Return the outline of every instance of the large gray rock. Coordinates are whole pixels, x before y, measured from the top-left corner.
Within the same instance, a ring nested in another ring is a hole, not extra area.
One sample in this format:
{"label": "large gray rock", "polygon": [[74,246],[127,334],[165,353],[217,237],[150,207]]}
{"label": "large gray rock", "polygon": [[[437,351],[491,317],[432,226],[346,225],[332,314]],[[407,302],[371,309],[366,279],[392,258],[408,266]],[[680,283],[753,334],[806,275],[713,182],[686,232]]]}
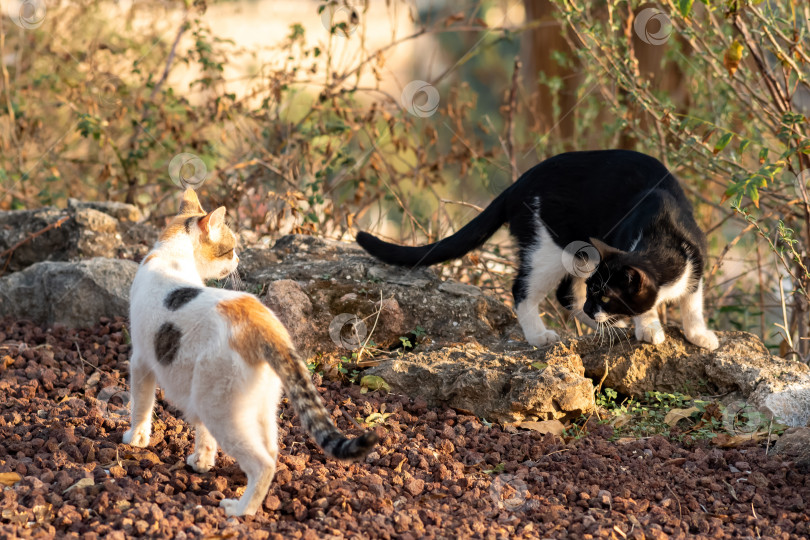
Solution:
{"label": "large gray rock", "polygon": [[594,408],[594,389],[591,380],[584,377],[581,361],[574,355],[568,357],[558,356],[546,362],[544,352],[528,347],[521,352],[495,353],[477,344],[466,344],[433,351],[405,355],[401,358],[388,359],[363,373],[382,377],[393,391],[425,399],[430,405],[451,407],[470,412],[478,416],[504,423],[556,419],[574,419]]}
{"label": "large gray rock", "polygon": [[599,382],[604,377],[603,385],[629,396],[643,396],[647,391],[681,392],[694,394],[737,392],[750,405],[781,423],[792,426],[804,426],[810,419],[810,368],[802,363],[773,356],[758,337],[746,332],[718,332],[721,344],[716,351],[708,351],[686,341],[678,328],[666,328],[667,339],[662,345],[652,345],[639,342],[620,331],[621,338],[611,343],[593,336],[558,344],[549,351],[547,358],[563,355],[575,355],[581,358],[587,376]]}
{"label": "large gray rock", "polygon": [[[76,208],[69,211],[48,207],[36,210],[0,212],[0,251],[5,251],[18,245],[11,254],[7,267],[7,271],[18,271],[40,261],[65,261],[93,257],[115,257],[119,248],[124,247],[118,225],[118,220],[108,214],[89,207]],[[48,227],[53,226],[42,234],[36,234]],[[63,221],[58,227],[53,225]]]}
{"label": "large gray rock", "polygon": [[[257,292],[282,320],[295,320],[287,327],[305,352],[335,352],[348,357],[360,338],[382,349],[400,346],[402,336],[419,342],[423,350],[466,341],[492,345],[511,340],[516,344],[522,337],[513,312],[501,302],[473,286],[439,280],[432,269],[411,269],[388,266],[374,259],[353,244],[300,235],[282,237],[272,248],[252,248],[240,253],[240,272],[250,291]],[[278,280],[294,282],[295,287],[289,284],[277,285]],[[309,325],[300,323],[305,314]]]}
{"label": "large gray rock", "polygon": [[810,428],[806,427],[794,427],[785,431],[775,444],[772,453],[778,455],[789,457],[796,463],[800,465],[810,465]]}
{"label": "large gray rock", "polygon": [[100,317],[128,316],[129,290],[138,265],[131,261],[115,259],[94,258],[77,262],[42,262],[34,264],[24,270],[0,278],[0,316],[32,320],[38,323],[50,325],[60,323],[70,327],[94,326]]}

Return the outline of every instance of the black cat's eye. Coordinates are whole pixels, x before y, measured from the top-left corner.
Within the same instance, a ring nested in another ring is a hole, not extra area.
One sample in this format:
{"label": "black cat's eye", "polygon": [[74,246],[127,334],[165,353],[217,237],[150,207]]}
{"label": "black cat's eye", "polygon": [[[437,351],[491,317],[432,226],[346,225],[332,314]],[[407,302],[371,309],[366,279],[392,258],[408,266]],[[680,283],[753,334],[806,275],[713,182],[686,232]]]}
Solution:
{"label": "black cat's eye", "polygon": [[611,299],[607,296],[602,296],[601,298],[601,302],[604,303],[608,303],[610,300]]}

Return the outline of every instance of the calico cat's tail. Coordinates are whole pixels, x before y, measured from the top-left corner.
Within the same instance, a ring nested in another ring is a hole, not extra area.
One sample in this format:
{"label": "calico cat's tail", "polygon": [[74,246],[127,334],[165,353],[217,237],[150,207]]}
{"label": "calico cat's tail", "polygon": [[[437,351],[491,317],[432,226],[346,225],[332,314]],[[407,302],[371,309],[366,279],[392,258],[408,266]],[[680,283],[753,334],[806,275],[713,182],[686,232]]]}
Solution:
{"label": "calico cat's tail", "polygon": [[356,237],[358,244],[370,254],[388,264],[403,266],[426,266],[461,257],[468,252],[480,246],[497,231],[499,227],[507,221],[506,201],[510,188],[503,192],[485,209],[475,218],[454,234],[437,242],[423,246],[415,247],[402,246],[383,241],[366,232],[359,232]]}
{"label": "calico cat's tail", "polygon": [[249,364],[256,365],[266,362],[282,381],[291,402],[305,429],[328,455],[341,460],[351,460],[360,458],[367,454],[379,439],[374,432],[367,432],[355,439],[347,439],[335,426],[312,380],[305,363],[297,353],[288,332],[276,316],[254,296],[245,294],[235,298],[221,301],[216,308],[230,323],[232,333],[230,344]]}
{"label": "calico cat's tail", "polygon": [[361,458],[367,454],[379,440],[374,432],[367,431],[358,437],[351,439],[346,438],[335,426],[324,406],[321,398],[302,359],[296,354],[294,350],[290,350],[290,356],[287,362],[290,369],[285,382],[290,400],[300,419],[303,426],[327,454],[339,460],[353,460]]}

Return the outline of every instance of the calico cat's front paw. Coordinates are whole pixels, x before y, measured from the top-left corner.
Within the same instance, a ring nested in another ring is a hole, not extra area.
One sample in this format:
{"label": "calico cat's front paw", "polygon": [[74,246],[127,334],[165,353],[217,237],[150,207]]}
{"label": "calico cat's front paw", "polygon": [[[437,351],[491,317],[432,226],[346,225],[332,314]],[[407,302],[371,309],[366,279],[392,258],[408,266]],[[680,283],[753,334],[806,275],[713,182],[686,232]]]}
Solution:
{"label": "calico cat's front paw", "polygon": [[650,343],[657,345],[662,344],[665,340],[666,337],[662,326],[660,322],[656,320],[656,321],[641,325],[637,324],[635,331],[636,337],[639,341]]}
{"label": "calico cat's front paw", "polygon": [[715,333],[709,330],[703,330],[701,331],[687,332],[686,335],[687,340],[696,345],[711,351],[716,350],[719,346],[719,341]]}
{"label": "calico cat's front paw", "polygon": [[240,501],[237,499],[224,499],[220,501],[219,505],[224,509],[226,516],[233,517],[238,517],[244,515],[240,508]]}
{"label": "calico cat's front paw", "polygon": [[126,431],[122,438],[122,443],[141,448],[148,446],[150,438],[150,434],[149,431],[143,430],[137,430],[133,428]]}
{"label": "calico cat's front paw", "polygon": [[529,344],[538,347],[546,345],[560,340],[559,334],[552,330],[545,329],[541,331],[531,335],[527,335],[526,338]]}
{"label": "calico cat's front paw", "polygon": [[187,457],[187,464],[193,468],[196,472],[205,473],[209,471],[214,466],[215,458],[213,455],[206,455],[202,456],[195,452]]}

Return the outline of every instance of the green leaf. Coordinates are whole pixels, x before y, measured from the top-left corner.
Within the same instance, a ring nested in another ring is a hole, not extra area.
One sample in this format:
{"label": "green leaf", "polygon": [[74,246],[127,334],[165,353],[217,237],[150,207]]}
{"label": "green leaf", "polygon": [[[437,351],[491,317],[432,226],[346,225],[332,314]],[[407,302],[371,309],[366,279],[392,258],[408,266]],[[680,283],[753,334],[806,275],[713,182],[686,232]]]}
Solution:
{"label": "green leaf", "polygon": [[390,392],[390,387],[386,381],[382,377],[370,375],[366,375],[361,378],[360,386],[372,391],[383,389]]}
{"label": "green leaf", "polygon": [[545,369],[548,365],[547,363],[539,362],[534,362],[530,365],[533,367],[539,370],[541,370]]}
{"label": "green leaf", "polygon": [[724,134],[717,142],[712,152],[716,155],[721,151],[728,145],[732,138],[733,134],[729,132]]}
{"label": "green leaf", "polygon": [[693,4],[694,0],[678,0],[678,8],[681,14],[684,18],[688,18],[692,9]]}

